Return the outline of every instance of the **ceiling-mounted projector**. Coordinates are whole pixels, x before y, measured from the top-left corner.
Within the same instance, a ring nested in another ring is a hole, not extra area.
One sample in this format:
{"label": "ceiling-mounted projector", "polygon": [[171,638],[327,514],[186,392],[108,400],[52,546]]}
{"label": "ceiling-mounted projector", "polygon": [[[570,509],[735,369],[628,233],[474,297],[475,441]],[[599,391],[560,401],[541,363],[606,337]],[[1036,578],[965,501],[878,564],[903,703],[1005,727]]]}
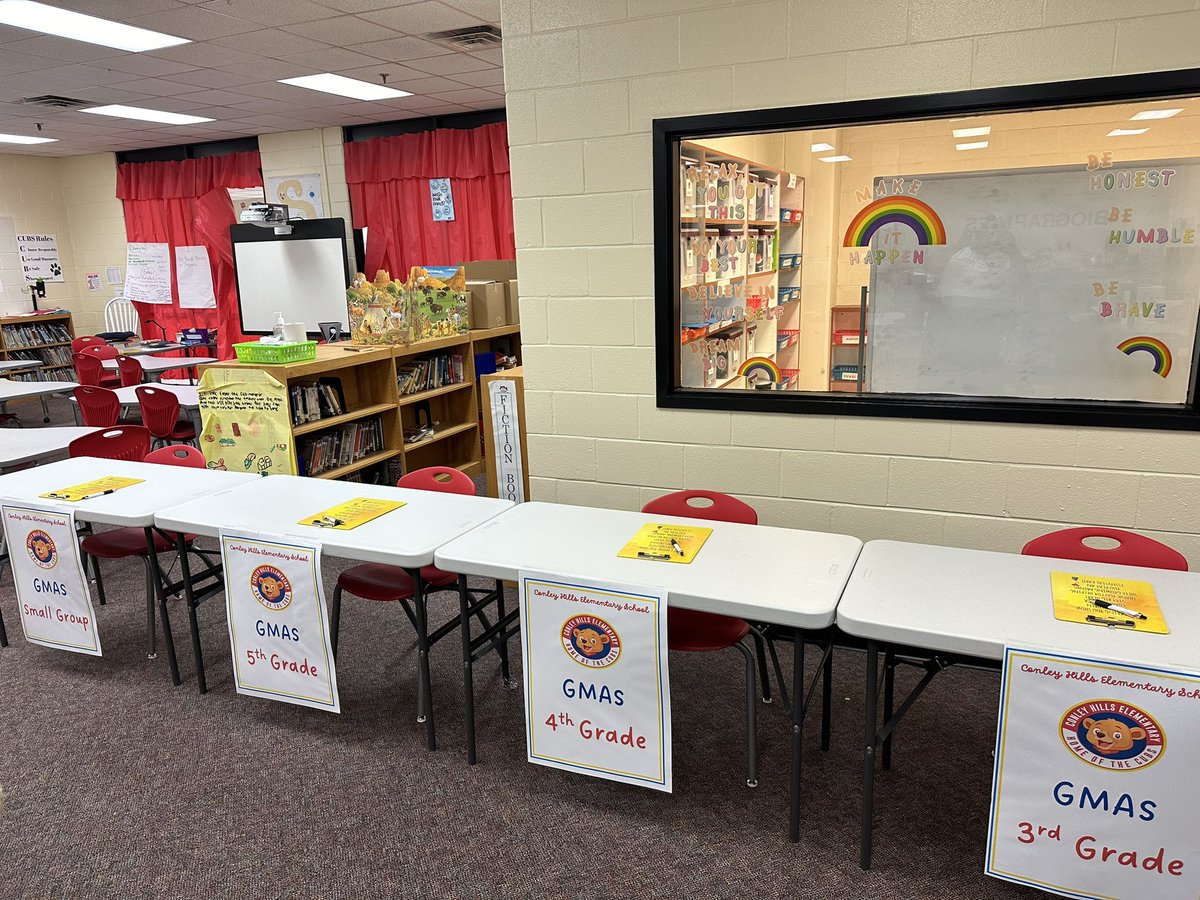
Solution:
{"label": "ceiling-mounted projector", "polygon": [[265,228],[273,228],[276,235],[290,235],[293,229],[289,222],[289,210],[286,204],[261,203],[250,204],[241,214],[240,221],[244,224],[251,224]]}

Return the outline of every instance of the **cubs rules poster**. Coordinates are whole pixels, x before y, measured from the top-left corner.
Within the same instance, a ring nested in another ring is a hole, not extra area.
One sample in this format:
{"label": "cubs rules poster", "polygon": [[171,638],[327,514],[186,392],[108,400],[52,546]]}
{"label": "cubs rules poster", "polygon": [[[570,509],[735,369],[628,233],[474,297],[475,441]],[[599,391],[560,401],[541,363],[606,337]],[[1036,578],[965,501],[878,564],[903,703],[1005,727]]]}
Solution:
{"label": "cubs rules poster", "polygon": [[237,693],[340,713],[340,705],[320,568],[320,546],[313,544],[299,544],[281,537],[221,531],[220,537],[224,568],[228,623]]}
{"label": "cubs rules poster", "polygon": [[1200,674],[1008,647],[1005,655],[985,872],[989,875],[1069,897],[1151,900],[1200,896],[1200,780],[1196,774],[1200,734]]}
{"label": "cubs rules poster", "polygon": [[73,512],[60,512],[48,509],[4,504],[2,508],[4,532],[11,561],[23,628],[27,641],[38,645],[101,657],[102,652],[92,603],[78,548]]}
{"label": "cubs rules poster", "polygon": [[524,676],[528,762],[670,792],[672,787],[670,700],[667,661],[667,597],[663,589],[592,582],[524,570],[520,574],[520,615],[524,649]]}

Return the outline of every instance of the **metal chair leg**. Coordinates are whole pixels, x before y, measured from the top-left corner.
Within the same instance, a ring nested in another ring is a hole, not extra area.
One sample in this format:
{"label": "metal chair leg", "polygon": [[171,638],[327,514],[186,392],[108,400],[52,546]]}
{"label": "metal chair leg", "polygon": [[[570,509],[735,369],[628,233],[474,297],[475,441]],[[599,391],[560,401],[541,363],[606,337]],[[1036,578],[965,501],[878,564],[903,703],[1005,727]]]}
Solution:
{"label": "metal chair leg", "polygon": [[751,788],[757,787],[757,746],[756,719],[757,695],[755,681],[756,656],[740,641],[732,645],[744,655],[746,664],[746,704],[747,714],[746,718],[747,734],[747,786]]}
{"label": "metal chair leg", "polygon": [[340,583],[334,588],[330,610],[330,635],[332,653],[335,661],[337,657],[339,635],[340,629],[340,617],[342,590]]}
{"label": "metal chair leg", "polygon": [[767,665],[764,638],[755,627],[751,626],[750,633],[754,640],[759,671],[759,677],[762,683],[762,702],[769,705],[773,701]]}
{"label": "metal chair leg", "polygon": [[832,682],[833,666],[833,651],[832,646],[825,658],[822,677],[822,709],[821,732],[821,751],[828,751],[830,743],[831,727]]}
{"label": "metal chair leg", "polygon": [[[502,682],[508,687],[513,688],[517,687],[511,679],[509,663],[507,630],[505,632],[499,650],[501,665]],[[504,621],[506,614],[504,591],[504,586],[502,580],[496,580],[495,585],[497,596],[497,615],[499,621]]]}
{"label": "metal chair leg", "polygon": [[102,606],[106,605],[106,599],[99,561],[99,558],[93,555],[91,558],[94,580],[96,585],[99,604]]}
{"label": "metal chair leg", "polygon": [[148,555],[141,557],[145,567],[146,598],[147,608],[147,651],[149,659],[155,659],[157,655],[156,648],[156,593],[151,561]]}
{"label": "metal chair leg", "polygon": [[8,639],[4,624],[2,612],[0,610],[0,647],[8,647]]}

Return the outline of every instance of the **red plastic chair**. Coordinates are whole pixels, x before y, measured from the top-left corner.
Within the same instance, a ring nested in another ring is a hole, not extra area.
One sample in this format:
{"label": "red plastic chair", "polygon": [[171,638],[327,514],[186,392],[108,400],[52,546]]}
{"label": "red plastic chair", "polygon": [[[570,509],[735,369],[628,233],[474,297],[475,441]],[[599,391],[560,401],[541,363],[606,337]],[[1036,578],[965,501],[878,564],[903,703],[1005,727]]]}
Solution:
{"label": "red plastic chair", "polygon": [[121,386],[121,380],[118,373],[105,371],[101,359],[93,355],[81,353],[72,353],[72,361],[76,371],[77,381],[82,385],[86,385],[115,388]]}
{"label": "red plastic chair", "polygon": [[117,356],[117,364],[120,381],[122,387],[136,386],[142,383],[144,379],[144,370],[140,363],[132,356]]}
{"label": "red plastic chair", "polygon": [[191,421],[181,421],[179,417],[180,409],[178,398],[173,392],[162,388],[145,385],[139,385],[136,390],[143,423],[150,431],[156,443],[183,442],[193,441],[197,438],[194,425]]}
{"label": "red plastic chair", "polygon": [[120,403],[115,392],[107,388],[88,385],[81,385],[73,390],[73,395],[77,403],[83,425],[91,427],[106,428],[117,425],[120,414]]}
{"label": "red plastic chair", "polygon": [[150,450],[150,431],[143,426],[119,425],[76,438],[68,445],[68,453],[71,458],[82,457],[95,457],[118,460],[143,461]]}
{"label": "red plastic chair", "polygon": [[202,452],[194,446],[183,444],[177,444],[162,447],[152,451],[145,457],[144,461],[150,463],[196,468],[206,468],[206,461]]}
{"label": "red plastic chair", "polygon": [[[764,685],[764,701],[770,701],[769,684],[762,648],[762,636],[743,619],[668,606],[668,649],[689,652],[717,651],[735,647],[745,657],[746,673],[747,775],[747,786],[757,786],[755,655],[742,641],[748,634],[753,635],[759,647],[759,657]],[[651,501],[642,507],[644,513],[757,525],[757,511],[742,501],[723,493],[698,490],[686,490],[669,494]],[[794,652],[803,652],[798,646]]]}
{"label": "red plastic chair", "polygon": [[[1052,532],[1029,541],[1022,549],[1022,555],[1047,557],[1182,571],[1188,571],[1188,561],[1177,551],[1155,540],[1133,532],[1098,526],[1082,526]],[[1118,546],[1107,548],[1095,548],[1083,543],[1087,538],[1103,538],[1116,541]]]}
{"label": "red plastic chair", "polygon": [[94,335],[75,337],[71,343],[72,354],[78,352],[85,347],[92,346],[107,346],[107,342],[98,336]]}

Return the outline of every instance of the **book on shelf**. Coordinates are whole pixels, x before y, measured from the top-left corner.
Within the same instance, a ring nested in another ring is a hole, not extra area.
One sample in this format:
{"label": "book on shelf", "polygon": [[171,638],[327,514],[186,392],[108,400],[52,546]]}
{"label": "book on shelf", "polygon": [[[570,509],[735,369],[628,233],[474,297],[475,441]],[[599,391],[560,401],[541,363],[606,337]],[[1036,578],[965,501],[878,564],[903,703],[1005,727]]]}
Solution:
{"label": "book on shelf", "polygon": [[70,342],[71,338],[69,331],[64,323],[52,322],[34,324],[8,325],[3,327],[4,342],[7,347],[36,347],[47,344],[62,343]]}
{"label": "book on shelf", "polygon": [[398,390],[401,395],[409,395],[446,386],[461,384],[465,380],[464,357],[460,354],[438,354],[406,362],[397,367],[397,382]]}
{"label": "book on shelf", "polygon": [[289,387],[289,397],[291,405],[291,414],[293,427],[325,418],[344,414],[345,408],[338,390],[331,384],[325,381],[292,383]]}
{"label": "book on shelf", "polygon": [[301,455],[306,464],[306,474],[316,476],[337,468],[349,465],[372,454],[381,452],[385,446],[383,426],[381,418],[377,416],[331,429],[304,443]]}

